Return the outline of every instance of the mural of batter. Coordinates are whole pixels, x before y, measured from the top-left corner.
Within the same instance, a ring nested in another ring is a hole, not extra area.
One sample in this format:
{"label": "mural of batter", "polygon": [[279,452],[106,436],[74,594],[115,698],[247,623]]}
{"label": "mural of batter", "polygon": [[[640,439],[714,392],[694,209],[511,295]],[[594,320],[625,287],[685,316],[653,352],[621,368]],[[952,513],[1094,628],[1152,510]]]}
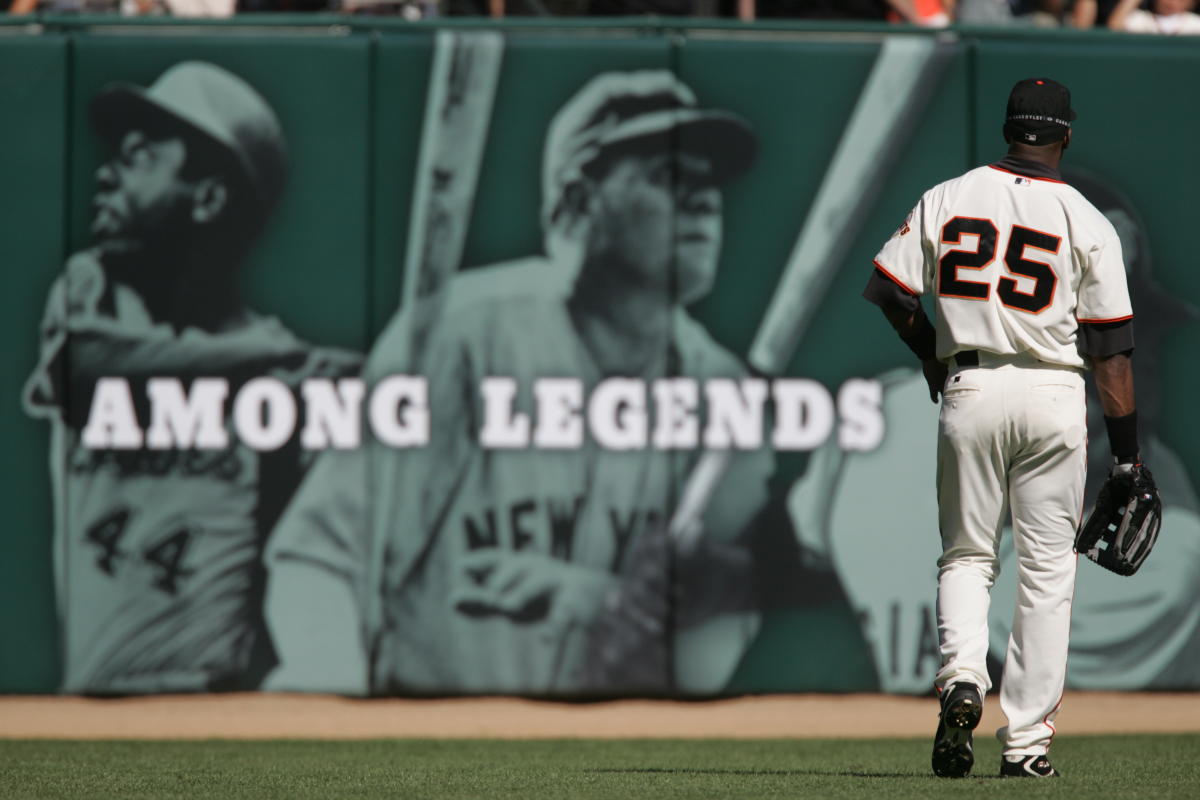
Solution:
{"label": "mural of batter", "polygon": [[[168,69],[149,87],[113,83],[91,101],[91,123],[112,151],[97,172],[89,245],[71,256],[49,293],[42,325],[40,363],[26,384],[26,412],[51,422],[50,464],[55,506],[55,575],[64,668],[61,691],[111,694],[244,688],[256,685],[271,659],[261,625],[261,545],[302,472],[296,447],[261,453],[225,436],[226,420],[205,426],[185,413],[196,392],[229,392],[253,377],[272,375],[292,386],[306,376],[351,372],[360,359],[348,353],[315,349],[278,322],[245,306],[237,289],[239,267],[262,231],[283,189],[287,169],[284,136],[275,113],[263,97],[238,76],[207,62],[182,62]],[[115,401],[141,418],[119,430],[87,425],[95,405]],[[184,412],[182,416],[149,418],[146,397],[156,406]],[[189,385],[199,376],[219,376],[219,383]]]}
{"label": "mural of batter", "polygon": [[[583,86],[553,118],[546,138],[542,177],[545,256],[467,270],[452,280],[447,301],[427,341],[428,407],[436,417],[428,447],[405,451],[370,444],[360,451],[323,454],[281,521],[268,549],[267,617],[282,666],[267,681],[270,688],[372,692],[504,692],[544,694],[659,690],[716,691],[727,682],[757,627],[755,558],[745,536],[767,499],[766,482],[774,467],[769,448],[742,451],[704,521],[708,547],[689,561],[671,562],[671,548],[647,546],[663,529],[697,450],[696,442],[670,444],[680,431],[645,422],[648,405],[666,400],[695,408],[704,401],[696,386],[711,378],[741,378],[747,371],[684,310],[711,288],[722,243],[722,187],[748,169],[756,143],[748,124],[734,113],[700,108],[692,91],[667,71],[602,73]],[[663,558],[664,588],[680,587],[670,623],[655,619],[647,626],[646,668],[619,675],[595,668],[588,655],[604,648],[590,630],[618,596],[631,560]],[[602,384],[618,414],[605,430],[580,440],[536,412],[551,402],[580,410]],[[405,370],[405,309],[375,343],[364,374],[371,381]],[[691,571],[735,575],[726,591],[686,592]],[[369,585],[367,562],[382,540],[382,586]],[[493,402],[504,404],[511,427],[489,427]],[[674,633],[673,659],[651,646]],[[562,379],[556,386],[530,387],[539,376]],[[381,604],[377,628],[369,623],[374,603]],[[479,388],[494,376],[489,398]]]}

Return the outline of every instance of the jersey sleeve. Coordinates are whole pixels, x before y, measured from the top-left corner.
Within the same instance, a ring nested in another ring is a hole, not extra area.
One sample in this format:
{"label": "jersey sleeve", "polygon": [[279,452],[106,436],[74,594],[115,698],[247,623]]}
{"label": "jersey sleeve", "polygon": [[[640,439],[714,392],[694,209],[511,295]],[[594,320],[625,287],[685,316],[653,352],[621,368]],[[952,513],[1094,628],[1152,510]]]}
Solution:
{"label": "jersey sleeve", "polygon": [[1120,242],[1114,230],[1087,253],[1079,285],[1076,312],[1076,318],[1081,323],[1110,323],[1130,319],[1132,312]]}
{"label": "jersey sleeve", "polygon": [[872,303],[884,309],[894,308],[909,312],[915,311],[920,305],[919,299],[913,294],[890,278],[882,271],[877,266],[871,276],[866,287],[863,292],[863,297]]}
{"label": "jersey sleeve", "polygon": [[1134,340],[1132,319],[1126,319],[1115,322],[1079,323],[1079,348],[1081,352],[1094,358],[1105,358],[1120,353],[1134,350]]}
{"label": "jersey sleeve", "polygon": [[40,327],[39,357],[37,365],[26,381],[21,395],[25,412],[34,417],[52,417],[57,415],[62,399],[65,367],[63,353],[66,342],[66,322],[67,316],[65,276],[59,276],[54,282],[49,292]]}
{"label": "jersey sleeve", "polygon": [[931,251],[927,244],[927,234],[925,223],[929,198],[925,195],[910,213],[904,222],[887,241],[875,257],[874,262],[877,272],[894,283],[909,296],[918,297],[928,292],[932,274],[927,265]]}

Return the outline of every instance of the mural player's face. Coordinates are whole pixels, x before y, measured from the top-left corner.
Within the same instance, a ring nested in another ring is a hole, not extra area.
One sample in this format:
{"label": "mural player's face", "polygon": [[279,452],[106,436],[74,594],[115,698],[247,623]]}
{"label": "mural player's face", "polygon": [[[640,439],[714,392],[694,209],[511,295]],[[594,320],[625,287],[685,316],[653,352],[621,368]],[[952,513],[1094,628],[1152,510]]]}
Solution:
{"label": "mural player's face", "polygon": [[706,294],[712,285],[720,252],[722,200],[720,190],[711,183],[711,168],[708,160],[694,155],[661,153],[645,155],[629,154],[617,157],[595,187],[592,253],[605,261],[608,268],[621,272],[633,283],[661,290],[675,289],[679,303],[687,304]]}
{"label": "mural player's face", "polygon": [[181,175],[187,156],[186,144],[179,138],[152,139],[142,130],[130,130],[121,140],[114,154],[96,172],[97,188],[93,201],[94,215],[91,225],[91,234],[99,241],[122,240],[137,242],[165,238],[185,224],[190,214],[191,188]]}

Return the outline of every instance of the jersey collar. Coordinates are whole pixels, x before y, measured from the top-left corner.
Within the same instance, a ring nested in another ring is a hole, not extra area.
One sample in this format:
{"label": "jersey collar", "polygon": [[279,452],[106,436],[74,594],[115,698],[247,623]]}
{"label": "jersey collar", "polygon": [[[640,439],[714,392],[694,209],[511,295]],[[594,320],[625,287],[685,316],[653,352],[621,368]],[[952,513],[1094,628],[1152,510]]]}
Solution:
{"label": "jersey collar", "polygon": [[1062,177],[1059,171],[1040,163],[1014,157],[1010,155],[988,166],[994,169],[1030,178],[1063,183]]}

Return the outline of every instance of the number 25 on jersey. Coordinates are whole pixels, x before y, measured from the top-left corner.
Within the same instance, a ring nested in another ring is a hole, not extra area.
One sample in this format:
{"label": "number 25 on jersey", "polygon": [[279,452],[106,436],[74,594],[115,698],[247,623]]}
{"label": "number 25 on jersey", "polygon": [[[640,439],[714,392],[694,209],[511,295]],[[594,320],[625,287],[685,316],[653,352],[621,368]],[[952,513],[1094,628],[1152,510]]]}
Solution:
{"label": "number 25 on jersey", "polygon": [[[1053,256],[1057,254],[1061,245],[1062,237],[1014,224],[1008,233],[1003,262],[1009,274],[1002,275],[995,281],[995,292],[1003,306],[1031,314],[1041,313],[1052,303],[1057,283],[1057,275],[1049,262],[1032,259],[1028,251],[1039,251]],[[999,246],[999,233],[992,220],[969,217],[954,217],[942,228],[941,241],[946,244],[971,244],[963,237],[975,237],[975,249],[951,249],[938,261],[938,293],[940,297],[988,301],[993,287],[989,282],[968,279],[963,273],[968,270],[981,271],[994,261]],[[1015,275],[1031,279],[1031,290],[1025,291]]]}

